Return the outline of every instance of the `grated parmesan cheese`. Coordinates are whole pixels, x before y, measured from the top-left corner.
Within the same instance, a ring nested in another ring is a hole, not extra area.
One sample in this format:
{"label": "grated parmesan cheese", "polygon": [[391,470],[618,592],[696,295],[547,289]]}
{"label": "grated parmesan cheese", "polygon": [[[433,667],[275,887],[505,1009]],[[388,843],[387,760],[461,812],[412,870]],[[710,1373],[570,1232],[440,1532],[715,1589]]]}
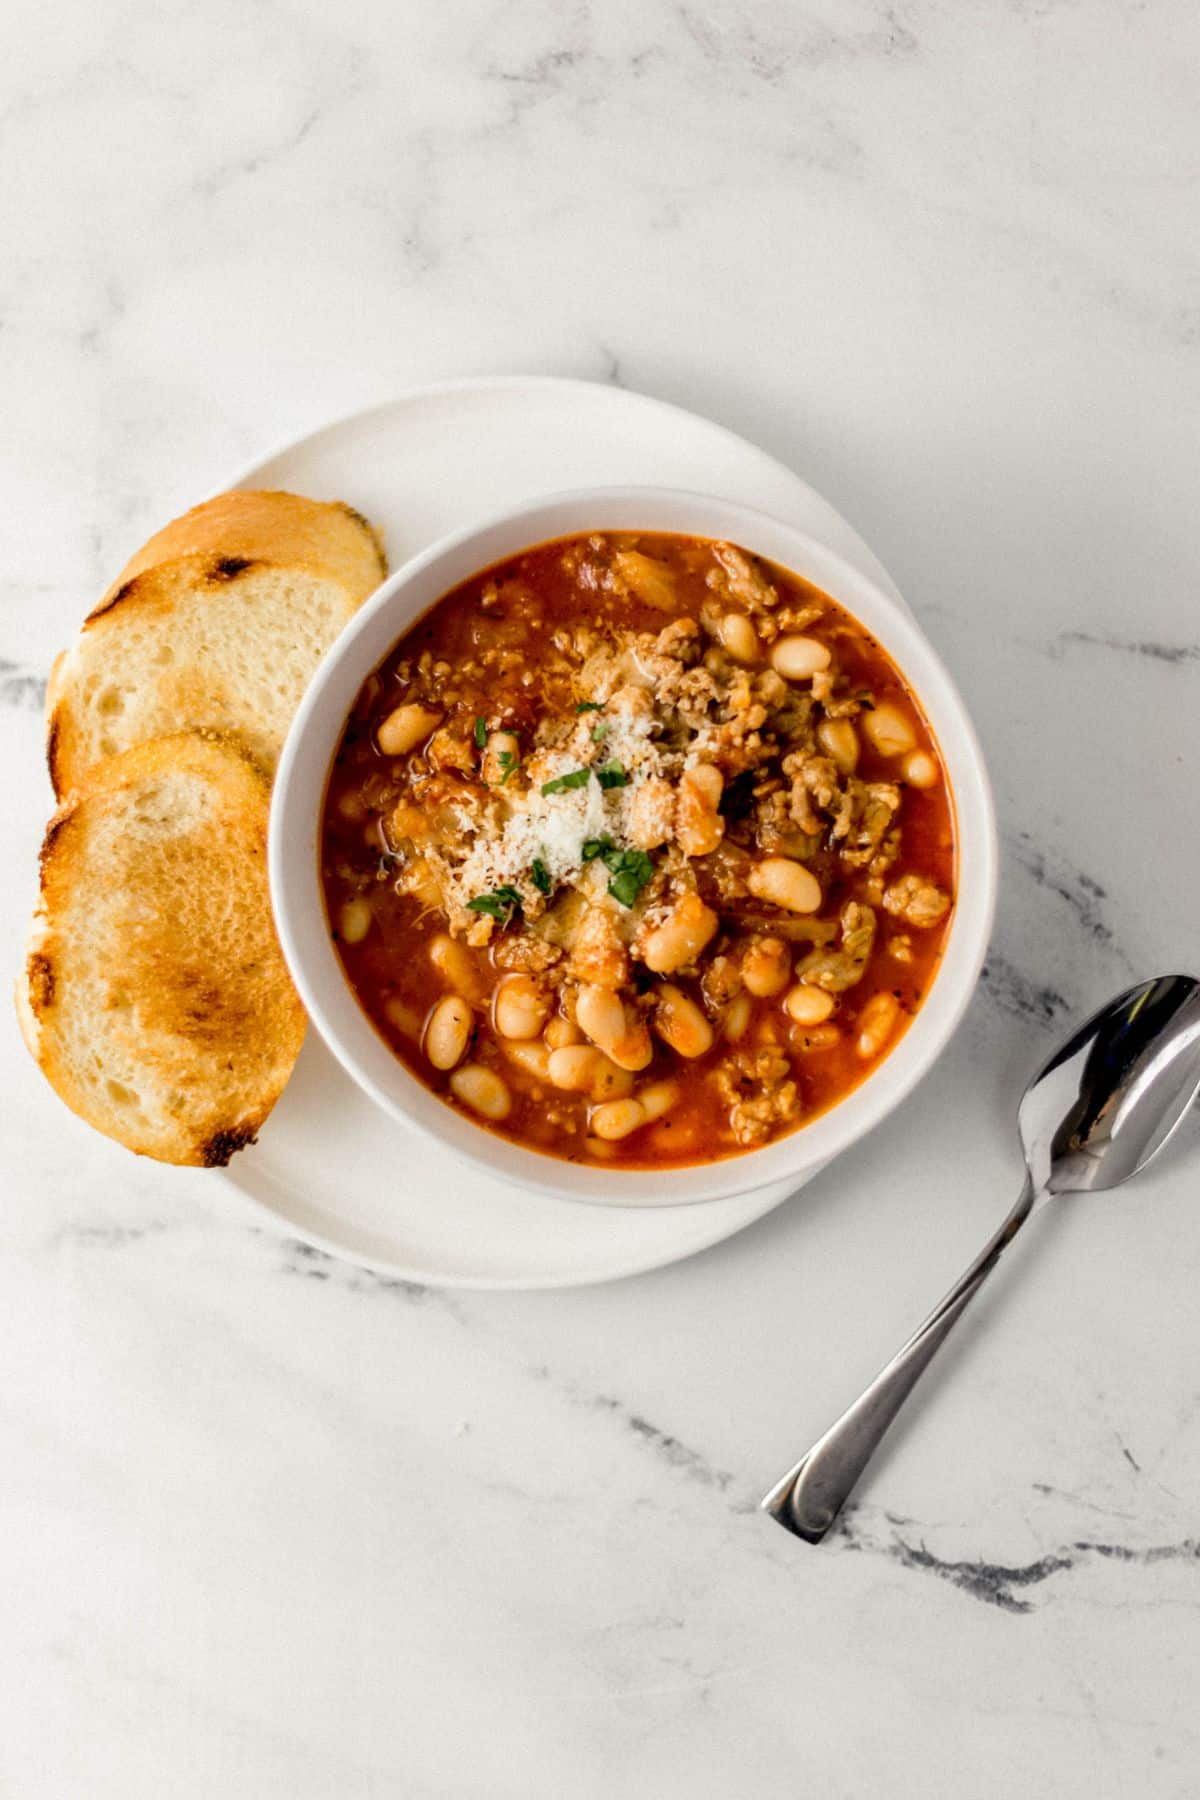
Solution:
{"label": "grated parmesan cheese", "polygon": [[[617,711],[604,715],[605,728],[598,740],[592,734],[601,715],[585,714],[566,748],[533,752],[526,766],[529,788],[501,796],[506,816],[494,819],[490,833],[481,819],[462,816],[463,833],[475,841],[451,878],[461,903],[505,885],[528,884],[533,861],[541,860],[554,887],[577,881],[584,869],[583,848],[587,841],[607,837],[619,848],[629,848],[632,799],[646,780],[664,774],[664,756],[652,737],[659,727],[651,711]],[[586,786],[544,795],[542,784],[587,764],[593,767],[616,761],[630,778],[624,787],[603,789],[593,773]]]}
{"label": "grated parmesan cheese", "polygon": [[457,873],[458,884],[467,898],[507,883],[514,884],[526,876],[535,859],[542,859],[554,884],[573,878],[582,868],[582,850],[585,840],[611,833],[611,822],[604,792],[593,776],[585,787],[545,797],[536,784],[526,794],[513,796],[511,813],[497,837],[479,839]]}

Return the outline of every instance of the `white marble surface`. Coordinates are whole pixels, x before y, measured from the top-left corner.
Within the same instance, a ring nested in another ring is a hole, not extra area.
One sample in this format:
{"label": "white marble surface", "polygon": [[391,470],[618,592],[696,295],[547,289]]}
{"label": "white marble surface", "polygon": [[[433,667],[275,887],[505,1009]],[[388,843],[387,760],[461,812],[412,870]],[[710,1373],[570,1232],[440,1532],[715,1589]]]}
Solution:
{"label": "white marble surface", "polygon": [[960,678],[992,758],[1006,841],[1003,899],[989,975],[954,1049],[906,1111],[774,1218],[694,1262],[625,1284],[559,1295],[453,1297],[376,1280],[272,1236],[218,1183],[137,1163],[84,1132],[42,1087],[3,1023],[0,1135],[0,1791],[11,1797],[499,1795],[1187,1796],[1200,1786],[1200,1479],[1198,1131],[1127,1196],[1049,1215],[876,1467],[842,1533],[813,1551],[753,1512],[757,1493],[851,1395],[975,1249],[1018,1179],[1010,1116],[1022,1074],[1067,1021],[1134,973],[1196,964],[1198,617],[1195,494],[1200,408],[1200,18],[1190,0],[858,0],[317,5],[17,3],[0,80],[0,214],[2,933],[14,959],[45,807],[36,702],[51,656],[128,549],[155,524],[281,436],[414,381],[474,370],[535,369],[620,381],[706,410],[793,462],[848,513],[891,567]]}

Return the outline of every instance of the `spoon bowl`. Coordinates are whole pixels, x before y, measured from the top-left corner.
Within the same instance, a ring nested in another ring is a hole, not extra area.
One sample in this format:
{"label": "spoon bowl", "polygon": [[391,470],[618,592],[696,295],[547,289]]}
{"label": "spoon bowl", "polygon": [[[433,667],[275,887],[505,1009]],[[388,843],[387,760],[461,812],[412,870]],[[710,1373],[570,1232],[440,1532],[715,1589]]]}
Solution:
{"label": "spoon bowl", "polygon": [[1127,1181],[1157,1155],[1183,1121],[1200,1087],[1200,981],[1174,974],[1146,981],[1118,996],[1077,1031],[1030,1082],[1019,1108],[1018,1119],[1027,1166],[1036,1188],[1051,1193],[1107,1190]]}

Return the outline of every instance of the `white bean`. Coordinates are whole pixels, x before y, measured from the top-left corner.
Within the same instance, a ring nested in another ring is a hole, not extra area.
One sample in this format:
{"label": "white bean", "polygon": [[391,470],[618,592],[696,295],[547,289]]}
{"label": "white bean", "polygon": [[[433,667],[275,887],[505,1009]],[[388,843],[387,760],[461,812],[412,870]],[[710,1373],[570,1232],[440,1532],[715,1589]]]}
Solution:
{"label": "white bean", "polygon": [[629,1025],[622,1037],[606,1046],[606,1054],[623,1070],[637,1072],[645,1068],[652,1059],[653,1049],[648,1028],[640,1019]]}
{"label": "white bean", "polygon": [[596,1100],[622,1097],[632,1091],[632,1075],[620,1069],[601,1050],[589,1045],[565,1046],[551,1052],[548,1063],[549,1079],[554,1086],[564,1091],[586,1093]]}
{"label": "white bean", "polygon": [[787,910],[802,914],[812,914],[819,910],[822,898],[820,887],[816,879],[803,864],[786,857],[770,857],[754,866],[747,877],[748,887],[756,897]]}
{"label": "white bean", "polygon": [[598,1060],[589,1094],[594,1101],[623,1098],[632,1092],[633,1084],[632,1073],[616,1065],[608,1056],[596,1050]]}
{"label": "white bean", "polygon": [[910,785],[919,789],[931,789],[937,785],[939,778],[939,768],[934,758],[926,752],[918,749],[906,754],[901,764],[901,774],[904,781]]}
{"label": "white bean", "polygon": [[818,724],[816,735],[820,746],[833,761],[842,774],[852,774],[857,766],[860,748],[856,730],[848,718],[824,719]]}
{"label": "white bean", "polygon": [[647,1115],[641,1101],[628,1097],[602,1103],[592,1110],[589,1122],[591,1131],[599,1138],[606,1141],[618,1141],[626,1137],[647,1121]]}
{"label": "white bean", "polygon": [[666,920],[647,937],[642,953],[642,960],[654,973],[671,973],[695,960],[716,932],[719,917],[692,891],[682,896]]}
{"label": "white bean", "polygon": [[504,1056],[511,1062],[538,1081],[549,1082],[549,1051],[544,1043],[506,1040],[501,1046]]}
{"label": "white bean", "polygon": [[791,989],[784,998],[783,1005],[792,1020],[802,1026],[812,1026],[821,1024],[830,1017],[835,1003],[832,995],[817,987],[802,983]]}
{"label": "white bean", "polygon": [[340,909],[338,925],[339,934],[343,942],[349,945],[356,945],[364,939],[370,929],[373,918],[371,906],[367,900],[360,897],[349,900]]}
{"label": "white bean", "polygon": [[751,1022],[752,1002],[749,993],[743,992],[735,997],[726,1007],[721,1020],[722,1034],[728,1042],[738,1042],[745,1034]]}
{"label": "white bean", "polygon": [[637,1097],[641,1104],[647,1120],[654,1120],[663,1116],[679,1103],[680,1089],[678,1083],[670,1080],[662,1080],[651,1084],[640,1090]]}
{"label": "white bean", "polygon": [[916,741],[915,730],[909,718],[893,704],[886,702],[863,714],[862,729],[874,748],[885,757],[899,756],[914,748]]}
{"label": "white bean", "polygon": [[720,770],[713,764],[697,763],[686,769],[682,777],[682,783],[693,790],[708,808],[715,811],[719,807],[724,787],[724,778]]}
{"label": "white bean", "polygon": [[493,997],[493,1018],[496,1030],[505,1038],[521,1041],[536,1038],[541,1032],[549,1011],[549,1000],[528,974],[516,973],[504,976],[498,984]]}
{"label": "white bean", "polygon": [[880,1054],[894,1030],[899,1018],[899,1003],[891,993],[881,991],[872,996],[860,1012],[858,1020],[858,1034],[855,1047],[857,1055],[864,1060],[870,1060]]}
{"label": "white bean", "polygon": [[660,1037],[678,1054],[689,1059],[701,1056],[711,1048],[714,1038],[712,1027],[699,1006],[685,993],[674,984],[662,983],[656,990],[656,1007],[653,1017],[654,1027]]}
{"label": "white bean", "polygon": [[722,618],[719,633],[722,645],[733,658],[740,663],[751,664],[758,662],[761,656],[761,647],[757,633],[748,616],[738,613],[729,613]]}
{"label": "white bean", "polygon": [[791,977],[791,953],[786,943],[778,937],[765,936],[751,939],[741,957],[741,975],[746,989],[755,997],[772,998],[783,992]]}
{"label": "white bean", "polygon": [[473,1003],[479,1003],[484,995],[479,972],[473,958],[467,948],[445,933],[440,933],[429,942],[428,955],[435,968],[448,985],[464,995]]}
{"label": "white bean", "polygon": [[406,703],[395,708],[379,726],[376,735],[379,748],[385,755],[398,756],[410,752],[426,739],[441,722],[444,714],[416,703]]}
{"label": "white bean", "polygon": [[548,1063],[549,1078],[554,1086],[569,1092],[588,1092],[591,1086],[598,1066],[598,1059],[601,1054],[594,1046],[581,1044],[560,1047],[551,1051]]}
{"label": "white bean", "polygon": [[593,983],[586,983],[579,988],[575,1003],[575,1016],[577,1024],[594,1044],[606,1049],[610,1042],[618,1041],[625,1033],[625,1010],[619,995],[613,991]]}
{"label": "white bean", "polygon": [[443,997],[433,1008],[426,1024],[424,1036],[424,1053],[434,1068],[444,1071],[454,1068],[466,1053],[472,1029],[472,1014],[470,1006],[461,996],[454,994]]}
{"label": "white bean", "polygon": [[630,1017],[630,1012],[611,988],[603,988],[588,980],[576,995],[576,1018],[592,1041],[621,1069],[644,1069],[653,1055],[649,1032],[637,1017]]}
{"label": "white bean", "polygon": [[575,1003],[576,1020],[591,1040],[620,1068],[635,1072],[647,1066],[652,1056],[652,1047],[648,1030],[640,1019],[632,1018],[617,993],[588,982],[579,989]]}
{"label": "white bean", "polygon": [[583,1042],[584,1034],[576,1024],[567,1018],[559,1016],[553,1019],[547,1024],[544,1034],[546,1045],[552,1050],[578,1045]]}
{"label": "white bean", "polygon": [[813,637],[801,635],[789,635],[778,639],[772,648],[770,658],[772,666],[778,674],[791,681],[805,681],[829,667],[832,656],[827,646]]}
{"label": "white bean", "polygon": [[478,1064],[465,1064],[450,1075],[449,1085],[456,1098],[473,1111],[490,1121],[499,1122],[506,1118],[511,1111],[512,1097],[508,1086],[496,1072]]}

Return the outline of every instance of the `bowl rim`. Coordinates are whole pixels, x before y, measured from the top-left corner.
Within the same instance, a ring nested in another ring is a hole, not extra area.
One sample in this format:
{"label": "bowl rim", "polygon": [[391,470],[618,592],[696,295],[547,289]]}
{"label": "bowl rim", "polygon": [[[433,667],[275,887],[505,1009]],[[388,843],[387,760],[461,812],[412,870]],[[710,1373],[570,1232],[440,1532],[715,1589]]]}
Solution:
{"label": "bowl rim", "polygon": [[[281,949],[313,1026],[356,1084],[401,1125],[430,1134],[464,1159],[527,1189],[570,1200],[632,1206],[688,1204],[745,1194],[793,1174],[798,1181],[867,1135],[897,1108],[943,1053],[972,997],[988,946],[996,903],[999,857],[992,789],[977,734],[957,687],[919,624],[896,599],[837,552],[768,512],[692,490],[666,487],[606,485],[571,489],[529,498],[495,511],[437,540],[392,573],[359,609],[323,658],[295,714],[278,764],[267,839],[270,888]],[[925,712],[948,771],[955,814],[958,879],[955,910],[938,972],[916,1015],[896,1045],[856,1088],[810,1122],[764,1146],[709,1163],[666,1169],[623,1170],[575,1163],[526,1147],[481,1128],[425,1087],[387,1046],[356,999],[329,937],[318,863],[320,821],[333,753],[362,682],[417,619],[458,583],[530,547],[590,530],[656,531],[728,540],[798,573],[826,592],[878,638]]]}

